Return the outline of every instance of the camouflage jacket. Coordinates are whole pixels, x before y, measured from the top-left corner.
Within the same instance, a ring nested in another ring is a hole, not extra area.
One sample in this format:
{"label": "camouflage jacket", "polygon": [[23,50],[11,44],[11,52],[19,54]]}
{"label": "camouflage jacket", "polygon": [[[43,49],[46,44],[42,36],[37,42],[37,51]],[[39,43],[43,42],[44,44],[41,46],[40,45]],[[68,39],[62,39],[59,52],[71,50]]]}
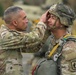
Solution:
{"label": "camouflage jacket", "polygon": [[62,75],[76,75],[76,42],[70,41],[68,41],[68,42],[64,44],[62,51],[62,56],[61,63],[62,71]]}
{"label": "camouflage jacket", "polygon": [[[30,48],[37,46],[38,42],[39,44],[40,42],[43,38],[46,28],[46,25],[44,23],[40,22],[39,22],[35,28],[34,30],[33,28],[33,31],[29,33],[20,32],[15,30],[11,30],[7,27],[4,25],[1,26],[0,30],[0,75],[1,75],[1,73],[4,73],[6,68],[7,68],[7,65],[6,64],[10,62],[12,62],[14,64],[22,64],[21,61],[22,57],[21,52],[21,50],[26,49],[28,47],[32,47]],[[7,69],[6,72],[8,72]]]}
{"label": "camouflage jacket", "polygon": [[[72,41],[68,41],[65,43],[64,44],[61,48],[60,47],[58,48],[57,49],[53,55],[52,55],[51,59],[53,59],[56,63],[55,59],[55,55],[56,56],[59,50],[59,49],[63,49],[61,51],[61,57],[60,55],[61,60],[60,58],[61,66],[60,64],[61,70],[62,75],[76,75],[76,42]],[[60,39],[56,40],[52,34],[50,37],[49,35],[49,37],[40,51],[35,54],[36,57],[45,57],[48,53],[48,52],[52,50],[55,45],[60,42],[63,38],[62,36]],[[68,33],[67,32],[67,34],[68,34]],[[48,39],[49,39],[49,40],[48,41]],[[58,73],[58,75],[59,75],[59,74]]]}
{"label": "camouflage jacket", "polygon": [[13,30],[8,29],[6,26],[2,25],[0,29],[0,38],[1,36],[0,40],[0,44],[1,48],[0,49],[13,49],[18,48],[21,47],[19,48],[24,47],[28,47],[26,46],[32,44],[32,46],[35,42],[36,43],[40,42],[44,35],[45,30],[46,28],[45,24],[41,23],[39,23],[33,30],[33,31],[29,33],[25,33]]}

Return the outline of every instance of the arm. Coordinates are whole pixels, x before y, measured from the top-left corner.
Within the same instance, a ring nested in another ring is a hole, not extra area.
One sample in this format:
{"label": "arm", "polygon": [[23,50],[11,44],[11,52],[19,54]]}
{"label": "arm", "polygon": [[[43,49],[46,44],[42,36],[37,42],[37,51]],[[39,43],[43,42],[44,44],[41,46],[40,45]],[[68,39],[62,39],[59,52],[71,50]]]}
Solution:
{"label": "arm", "polygon": [[35,29],[31,32],[29,33],[25,33],[12,30],[5,29],[4,27],[0,30],[1,34],[0,35],[1,35],[0,40],[0,44],[3,50],[4,49],[8,49],[9,47],[9,49],[11,48],[15,48],[19,47],[17,48],[21,47],[20,48],[32,43],[36,43],[36,44],[41,41],[44,35],[46,28],[45,24],[41,22],[39,22]]}
{"label": "arm", "polygon": [[4,28],[4,32],[2,28],[3,33],[2,31],[1,33],[0,44],[2,49],[6,49],[10,48],[8,49],[15,48],[27,47],[27,45],[33,44],[31,45],[35,46],[35,44],[41,43],[39,42],[43,39],[46,29],[46,24],[45,26],[46,18],[46,13],[42,15],[40,19],[40,21],[37,25],[32,31],[33,32],[28,33],[18,32],[19,31],[6,30],[6,32]]}

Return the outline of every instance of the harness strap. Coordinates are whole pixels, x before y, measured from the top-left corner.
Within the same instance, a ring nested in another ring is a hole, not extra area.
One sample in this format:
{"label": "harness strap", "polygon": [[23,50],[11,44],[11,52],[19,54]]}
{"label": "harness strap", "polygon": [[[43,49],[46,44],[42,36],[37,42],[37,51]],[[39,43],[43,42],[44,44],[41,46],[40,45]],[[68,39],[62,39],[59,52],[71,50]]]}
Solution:
{"label": "harness strap", "polygon": [[[57,49],[60,44],[58,43],[52,48],[54,49],[50,50],[50,54],[49,52],[48,58],[50,58],[54,53]],[[68,34],[64,36],[64,40],[65,39],[69,36],[71,36],[71,34]],[[74,37],[76,37],[75,35]]]}

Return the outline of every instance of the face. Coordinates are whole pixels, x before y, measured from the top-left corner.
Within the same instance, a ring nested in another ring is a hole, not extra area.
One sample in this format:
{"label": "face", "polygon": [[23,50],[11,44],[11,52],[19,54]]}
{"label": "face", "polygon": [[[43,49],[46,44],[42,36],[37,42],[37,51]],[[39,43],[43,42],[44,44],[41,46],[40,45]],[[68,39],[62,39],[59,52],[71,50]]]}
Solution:
{"label": "face", "polygon": [[53,29],[59,27],[60,26],[60,22],[58,18],[54,15],[52,14],[46,15],[48,16],[47,23],[48,27],[49,25],[49,29]]}
{"label": "face", "polygon": [[20,12],[19,10],[18,19],[17,17],[15,28],[16,26],[16,30],[21,31],[22,31],[26,30],[28,23],[28,21],[25,11],[21,10]]}

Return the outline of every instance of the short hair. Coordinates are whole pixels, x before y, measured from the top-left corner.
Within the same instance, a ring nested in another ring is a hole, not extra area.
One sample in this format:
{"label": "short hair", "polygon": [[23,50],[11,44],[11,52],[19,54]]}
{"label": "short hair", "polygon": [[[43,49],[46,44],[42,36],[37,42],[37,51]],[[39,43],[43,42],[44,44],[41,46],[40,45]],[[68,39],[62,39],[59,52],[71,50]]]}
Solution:
{"label": "short hair", "polygon": [[20,10],[24,10],[20,7],[16,6],[11,6],[7,8],[4,12],[3,19],[6,23],[7,24],[8,24],[12,21],[13,17],[17,15],[18,14]]}

